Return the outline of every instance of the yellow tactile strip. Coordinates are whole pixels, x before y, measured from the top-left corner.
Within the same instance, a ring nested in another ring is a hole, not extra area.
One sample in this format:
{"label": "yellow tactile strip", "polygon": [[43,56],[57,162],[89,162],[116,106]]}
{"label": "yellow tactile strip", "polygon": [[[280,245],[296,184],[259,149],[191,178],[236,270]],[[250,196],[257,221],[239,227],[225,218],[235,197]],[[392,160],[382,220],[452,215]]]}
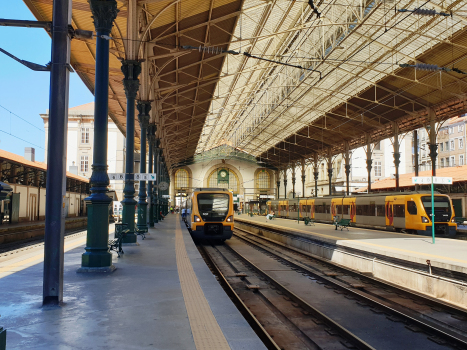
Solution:
{"label": "yellow tactile strip", "polygon": [[181,287],[193,336],[197,350],[216,350],[231,349],[205,297],[188,256],[184,242],[180,224],[177,219],[176,232],[176,260]]}

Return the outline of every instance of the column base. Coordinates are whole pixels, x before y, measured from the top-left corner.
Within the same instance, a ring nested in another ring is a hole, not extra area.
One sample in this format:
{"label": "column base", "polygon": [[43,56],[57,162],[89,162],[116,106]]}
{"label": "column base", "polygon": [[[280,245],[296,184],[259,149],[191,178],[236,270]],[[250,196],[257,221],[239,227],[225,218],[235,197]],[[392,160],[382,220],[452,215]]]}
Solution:
{"label": "column base", "polygon": [[109,274],[115,271],[116,269],[117,268],[113,265],[105,267],[82,267],[77,270],[77,273],[109,273]]}
{"label": "column base", "polygon": [[124,237],[122,241],[122,243],[136,243],[137,241],[137,235],[133,233],[127,233]]}
{"label": "column base", "polygon": [[112,254],[107,251],[105,252],[100,252],[91,251],[85,252],[82,256],[82,260],[81,269],[110,269],[112,265]]}

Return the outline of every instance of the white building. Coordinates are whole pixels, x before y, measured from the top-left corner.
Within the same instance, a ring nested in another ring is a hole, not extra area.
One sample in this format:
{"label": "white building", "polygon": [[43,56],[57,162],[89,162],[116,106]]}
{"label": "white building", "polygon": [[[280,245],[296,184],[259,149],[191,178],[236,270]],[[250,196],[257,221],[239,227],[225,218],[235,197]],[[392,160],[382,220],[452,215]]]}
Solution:
{"label": "white building", "polygon": [[[85,177],[90,178],[92,173],[94,130],[94,102],[70,108],[68,112],[67,156],[67,170],[71,173]],[[109,117],[108,130],[108,151],[107,156],[109,173],[123,173],[125,165],[125,138],[111,119]],[[110,188],[115,191],[118,200],[122,200],[124,183],[116,181],[110,181]],[[45,154],[47,154],[48,140],[48,124],[49,110],[45,114],[41,114],[44,124],[46,138],[45,141]]]}

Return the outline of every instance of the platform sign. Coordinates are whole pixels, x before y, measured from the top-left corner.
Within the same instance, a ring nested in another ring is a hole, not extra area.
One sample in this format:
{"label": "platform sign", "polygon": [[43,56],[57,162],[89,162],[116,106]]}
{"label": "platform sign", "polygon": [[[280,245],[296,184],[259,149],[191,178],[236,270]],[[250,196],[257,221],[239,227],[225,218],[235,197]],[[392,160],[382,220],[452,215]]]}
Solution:
{"label": "platform sign", "polygon": [[155,181],[156,179],[156,174],[154,173],[135,173],[134,180],[137,181]]}
{"label": "platform sign", "polygon": [[170,195],[162,195],[162,198],[170,198]]}
{"label": "platform sign", "polygon": [[[437,176],[433,177],[433,184],[443,184],[452,185],[453,182],[452,177],[435,177]],[[432,182],[432,177],[412,177],[412,183],[415,184],[431,184]]]}
{"label": "platform sign", "polygon": [[109,179],[110,180],[125,180],[125,174],[123,173],[108,173]]}

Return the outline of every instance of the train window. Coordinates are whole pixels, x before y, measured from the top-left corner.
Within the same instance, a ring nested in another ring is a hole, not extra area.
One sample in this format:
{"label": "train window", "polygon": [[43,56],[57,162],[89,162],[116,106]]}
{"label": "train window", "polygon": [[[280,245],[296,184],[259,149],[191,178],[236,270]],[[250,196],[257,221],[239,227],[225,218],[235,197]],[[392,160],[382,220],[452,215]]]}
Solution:
{"label": "train window", "polygon": [[413,215],[417,215],[417,207],[415,202],[413,201],[408,201],[407,204],[407,210],[409,214]]}
{"label": "train window", "polygon": [[342,214],[342,206],[340,205],[336,205],[336,207],[337,211],[336,209],[337,214]]}
{"label": "train window", "polygon": [[394,205],[394,217],[405,217],[405,206],[403,205],[398,204]]}
{"label": "train window", "polygon": [[349,207],[351,206],[345,205],[343,207],[343,213],[344,215],[348,215],[349,213]]}
{"label": "train window", "polygon": [[370,203],[367,214],[369,216],[375,216],[376,214],[376,207],[375,202],[370,202]]}
{"label": "train window", "polygon": [[331,214],[331,206],[329,205],[324,204],[326,205],[324,205],[325,213],[329,214],[330,212]]}
{"label": "train window", "polygon": [[376,216],[385,217],[385,209],[384,205],[376,205]]}

